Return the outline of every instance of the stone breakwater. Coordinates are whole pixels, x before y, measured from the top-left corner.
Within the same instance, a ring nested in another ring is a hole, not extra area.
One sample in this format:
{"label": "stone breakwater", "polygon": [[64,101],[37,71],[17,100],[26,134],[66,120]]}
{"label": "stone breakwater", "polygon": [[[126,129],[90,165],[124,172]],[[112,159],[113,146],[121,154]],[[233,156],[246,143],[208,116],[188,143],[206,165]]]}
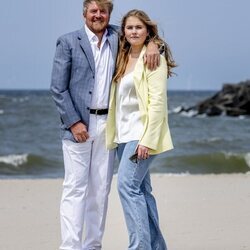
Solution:
{"label": "stone breakwater", "polygon": [[193,106],[187,108],[183,107],[178,109],[178,113],[185,112],[191,113],[193,116],[205,114],[208,116],[217,116],[223,114],[229,116],[250,116],[250,80],[246,80],[248,81],[241,82],[237,84],[224,84],[222,90],[213,95],[213,96],[202,101]]}

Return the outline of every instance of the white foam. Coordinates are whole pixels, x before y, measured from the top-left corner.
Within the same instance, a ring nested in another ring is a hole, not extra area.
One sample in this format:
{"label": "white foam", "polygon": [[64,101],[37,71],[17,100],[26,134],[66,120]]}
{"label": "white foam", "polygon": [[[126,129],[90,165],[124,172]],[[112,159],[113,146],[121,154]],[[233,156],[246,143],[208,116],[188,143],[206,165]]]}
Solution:
{"label": "white foam", "polygon": [[21,103],[29,100],[29,97],[28,96],[24,97],[16,98],[17,97],[12,98],[12,101],[15,102],[20,102]]}
{"label": "white foam", "polygon": [[245,154],[244,158],[245,158],[246,163],[250,169],[250,153],[246,153],[248,154]]}
{"label": "white foam", "polygon": [[198,112],[194,110],[191,110],[187,112],[185,111],[181,112],[181,115],[187,117],[192,117],[196,116]]}
{"label": "white foam", "polygon": [[172,177],[170,176],[179,177],[183,177],[191,175],[187,170],[186,172],[176,173],[165,173],[162,175],[167,176]]}
{"label": "white foam", "polygon": [[207,140],[209,142],[216,142],[221,140],[221,138],[217,137],[212,137]]}
{"label": "white foam", "polygon": [[238,118],[241,120],[246,119],[246,116],[242,115],[241,114]]}
{"label": "white foam", "polygon": [[231,158],[232,157],[236,157],[241,158],[242,156],[242,155],[237,153],[231,152],[223,152],[224,155],[227,160]]}
{"label": "white foam", "polygon": [[179,106],[175,108],[171,111],[174,113],[178,113],[184,108],[181,106]]}
{"label": "white foam", "polygon": [[14,155],[0,156],[0,162],[12,165],[16,167],[21,165],[25,163],[27,163],[28,158],[28,154],[16,155],[12,154]]}
{"label": "white foam", "polygon": [[3,114],[4,114],[4,110],[1,110],[0,108],[0,115]]}
{"label": "white foam", "polygon": [[189,111],[185,111],[186,108],[183,106],[178,106],[174,108],[173,107],[172,111],[169,112],[172,113],[176,113],[182,115],[180,116],[189,117],[198,117],[202,118],[206,117],[206,114],[200,115],[198,115],[198,111],[196,110],[190,109]]}
{"label": "white foam", "polygon": [[195,117],[199,118],[206,118],[208,116],[204,113],[202,114],[200,114]]}

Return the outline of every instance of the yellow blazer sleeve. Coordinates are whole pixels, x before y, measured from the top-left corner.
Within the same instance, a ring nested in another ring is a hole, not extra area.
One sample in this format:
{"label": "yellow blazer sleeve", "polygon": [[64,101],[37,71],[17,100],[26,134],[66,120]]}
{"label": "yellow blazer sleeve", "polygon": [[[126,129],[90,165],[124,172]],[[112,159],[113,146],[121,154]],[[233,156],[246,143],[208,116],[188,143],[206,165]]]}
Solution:
{"label": "yellow blazer sleeve", "polygon": [[167,122],[167,97],[166,93],[167,89],[167,67],[165,58],[162,55],[160,65],[155,71],[150,71],[146,69],[146,78],[148,86],[148,104],[147,106],[148,110],[147,114],[148,114],[146,127],[143,135],[139,143],[139,144],[151,148],[149,149],[157,150],[158,145],[161,134],[162,128]]}

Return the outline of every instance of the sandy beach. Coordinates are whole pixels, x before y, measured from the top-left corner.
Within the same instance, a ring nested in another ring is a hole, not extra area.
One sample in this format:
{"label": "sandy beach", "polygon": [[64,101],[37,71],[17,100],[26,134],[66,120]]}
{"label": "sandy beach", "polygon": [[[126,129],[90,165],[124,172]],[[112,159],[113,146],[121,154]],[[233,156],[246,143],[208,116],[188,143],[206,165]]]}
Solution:
{"label": "sandy beach", "polygon": [[[161,228],[167,241],[169,250],[250,250],[250,175],[239,174],[221,175],[197,175],[175,176],[160,174],[153,174],[152,179],[153,191],[156,197],[158,204]],[[62,179],[39,179],[31,180],[26,179],[22,180],[0,180],[0,250],[57,250],[60,242],[59,205],[61,191]],[[103,250],[125,250],[127,246],[127,233],[119,200],[116,189],[116,175],[113,180],[112,189],[110,197],[107,221],[103,244]]]}

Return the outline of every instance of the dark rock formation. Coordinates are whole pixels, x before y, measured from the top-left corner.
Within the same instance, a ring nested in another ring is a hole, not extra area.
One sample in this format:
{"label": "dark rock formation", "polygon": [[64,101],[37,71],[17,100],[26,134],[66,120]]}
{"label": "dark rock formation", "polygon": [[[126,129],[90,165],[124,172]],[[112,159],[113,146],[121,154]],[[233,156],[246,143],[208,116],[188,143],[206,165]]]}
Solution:
{"label": "dark rock formation", "polygon": [[184,112],[196,111],[196,115],[205,114],[208,116],[215,116],[223,114],[230,116],[250,115],[250,80],[246,80],[248,81],[241,82],[237,84],[224,84],[222,90],[218,92],[213,96],[199,103],[193,107],[180,109],[180,112],[186,111]]}

